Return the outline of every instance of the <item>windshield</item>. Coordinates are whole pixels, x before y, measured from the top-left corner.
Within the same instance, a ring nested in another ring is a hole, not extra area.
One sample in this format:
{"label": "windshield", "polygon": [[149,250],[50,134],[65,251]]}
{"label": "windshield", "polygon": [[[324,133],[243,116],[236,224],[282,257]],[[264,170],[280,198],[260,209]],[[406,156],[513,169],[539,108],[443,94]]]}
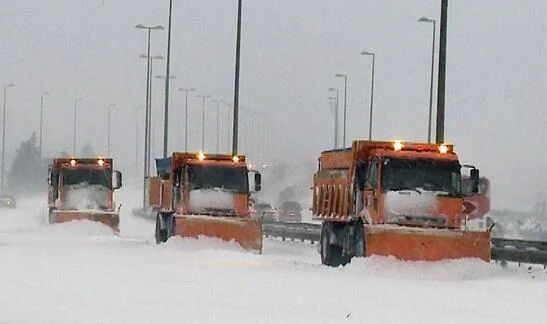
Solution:
{"label": "windshield", "polygon": [[76,169],[62,169],[62,177],[64,186],[89,185],[98,185],[107,188],[111,188],[111,172],[107,169],[80,168]]}
{"label": "windshield", "polygon": [[383,160],[382,173],[382,188],[384,192],[390,191],[409,190],[421,191],[425,190],[430,191],[437,191],[453,195],[461,195],[461,181],[460,166],[457,161],[441,161],[430,159],[401,159],[387,158]]}
{"label": "windshield", "polygon": [[192,165],[188,167],[189,182],[190,190],[211,189],[221,189],[222,191],[226,191],[238,193],[248,193],[249,191],[247,169],[242,167],[214,166]]}

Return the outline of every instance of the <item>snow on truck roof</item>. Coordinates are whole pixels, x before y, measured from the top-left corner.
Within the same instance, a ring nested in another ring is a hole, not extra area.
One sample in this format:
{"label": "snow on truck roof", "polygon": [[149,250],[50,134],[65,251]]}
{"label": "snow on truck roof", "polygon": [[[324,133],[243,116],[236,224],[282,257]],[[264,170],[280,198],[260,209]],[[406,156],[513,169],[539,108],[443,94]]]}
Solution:
{"label": "snow on truck roof", "polygon": [[101,157],[93,158],[84,158],[73,157],[69,158],[54,158],[51,164],[51,167],[56,168],[60,168],[64,166],[66,167],[70,166],[71,167],[81,166],[86,165],[84,166],[103,167],[112,167],[113,163],[113,158],[105,158]]}
{"label": "snow on truck roof", "polygon": [[352,165],[354,161],[361,159],[368,159],[369,155],[380,154],[386,156],[406,158],[426,158],[433,159],[454,160],[458,159],[452,144],[437,144],[419,143],[399,141],[377,141],[357,140],[352,143],[352,148],[338,149],[323,151],[319,159],[322,169],[348,169]]}
{"label": "snow on truck roof", "polygon": [[245,155],[217,154],[209,154],[199,151],[201,152],[174,152],[171,157],[163,158],[156,158],[156,168],[159,175],[168,175],[174,166],[176,168],[187,164],[220,165],[242,167],[246,167],[245,159]]}

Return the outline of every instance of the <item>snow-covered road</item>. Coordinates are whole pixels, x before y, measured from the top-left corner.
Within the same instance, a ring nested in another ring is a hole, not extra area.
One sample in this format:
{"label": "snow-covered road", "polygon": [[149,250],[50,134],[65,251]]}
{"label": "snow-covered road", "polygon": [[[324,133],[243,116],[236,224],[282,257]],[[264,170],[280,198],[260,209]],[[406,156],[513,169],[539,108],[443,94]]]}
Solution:
{"label": "snow-covered road", "polygon": [[542,323],[547,319],[547,273],[540,266],[532,269],[513,267],[505,268],[472,260],[431,263],[405,263],[386,258],[358,259],[347,267],[335,269],[321,266],[315,245],[266,239],[262,256],[245,252],[234,245],[212,240],[194,240],[172,239],[166,244],[158,246],[153,243],[154,222],[133,216],[130,211],[140,203],[140,192],[133,187],[118,192],[117,200],[123,204],[120,236],[113,236],[110,230],[102,225],[85,221],[53,225],[46,225],[45,197],[22,199],[17,210],[0,212],[0,323],[411,323]]}

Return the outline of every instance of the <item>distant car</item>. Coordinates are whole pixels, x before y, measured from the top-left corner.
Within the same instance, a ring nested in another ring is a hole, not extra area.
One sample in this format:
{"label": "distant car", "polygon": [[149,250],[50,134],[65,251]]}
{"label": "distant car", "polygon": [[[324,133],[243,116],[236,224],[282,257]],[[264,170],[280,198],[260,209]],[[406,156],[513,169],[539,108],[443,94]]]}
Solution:
{"label": "distant car", "polygon": [[298,202],[294,201],[285,201],[279,208],[279,213],[278,220],[281,222],[302,222],[302,206]]}
{"label": "distant car", "polygon": [[0,208],[7,208],[11,209],[16,208],[16,200],[13,196],[7,195],[0,195]]}
{"label": "distant car", "polygon": [[259,202],[254,205],[254,209],[257,215],[261,217],[263,222],[276,222],[277,220],[277,213],[276,209],[272,207],[269,203]]}

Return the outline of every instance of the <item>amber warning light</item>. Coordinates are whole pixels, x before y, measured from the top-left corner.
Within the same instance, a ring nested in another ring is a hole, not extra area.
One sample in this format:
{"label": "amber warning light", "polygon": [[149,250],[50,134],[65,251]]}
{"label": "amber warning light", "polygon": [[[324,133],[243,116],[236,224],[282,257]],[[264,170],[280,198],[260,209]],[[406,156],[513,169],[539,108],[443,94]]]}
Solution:
{"label": "amber warning light", "polygon": [[394,141],[393,146],[394,150],[397,151],[401,151],[403,147],[403,145],[402,141],[398,140],[396,141]]}

